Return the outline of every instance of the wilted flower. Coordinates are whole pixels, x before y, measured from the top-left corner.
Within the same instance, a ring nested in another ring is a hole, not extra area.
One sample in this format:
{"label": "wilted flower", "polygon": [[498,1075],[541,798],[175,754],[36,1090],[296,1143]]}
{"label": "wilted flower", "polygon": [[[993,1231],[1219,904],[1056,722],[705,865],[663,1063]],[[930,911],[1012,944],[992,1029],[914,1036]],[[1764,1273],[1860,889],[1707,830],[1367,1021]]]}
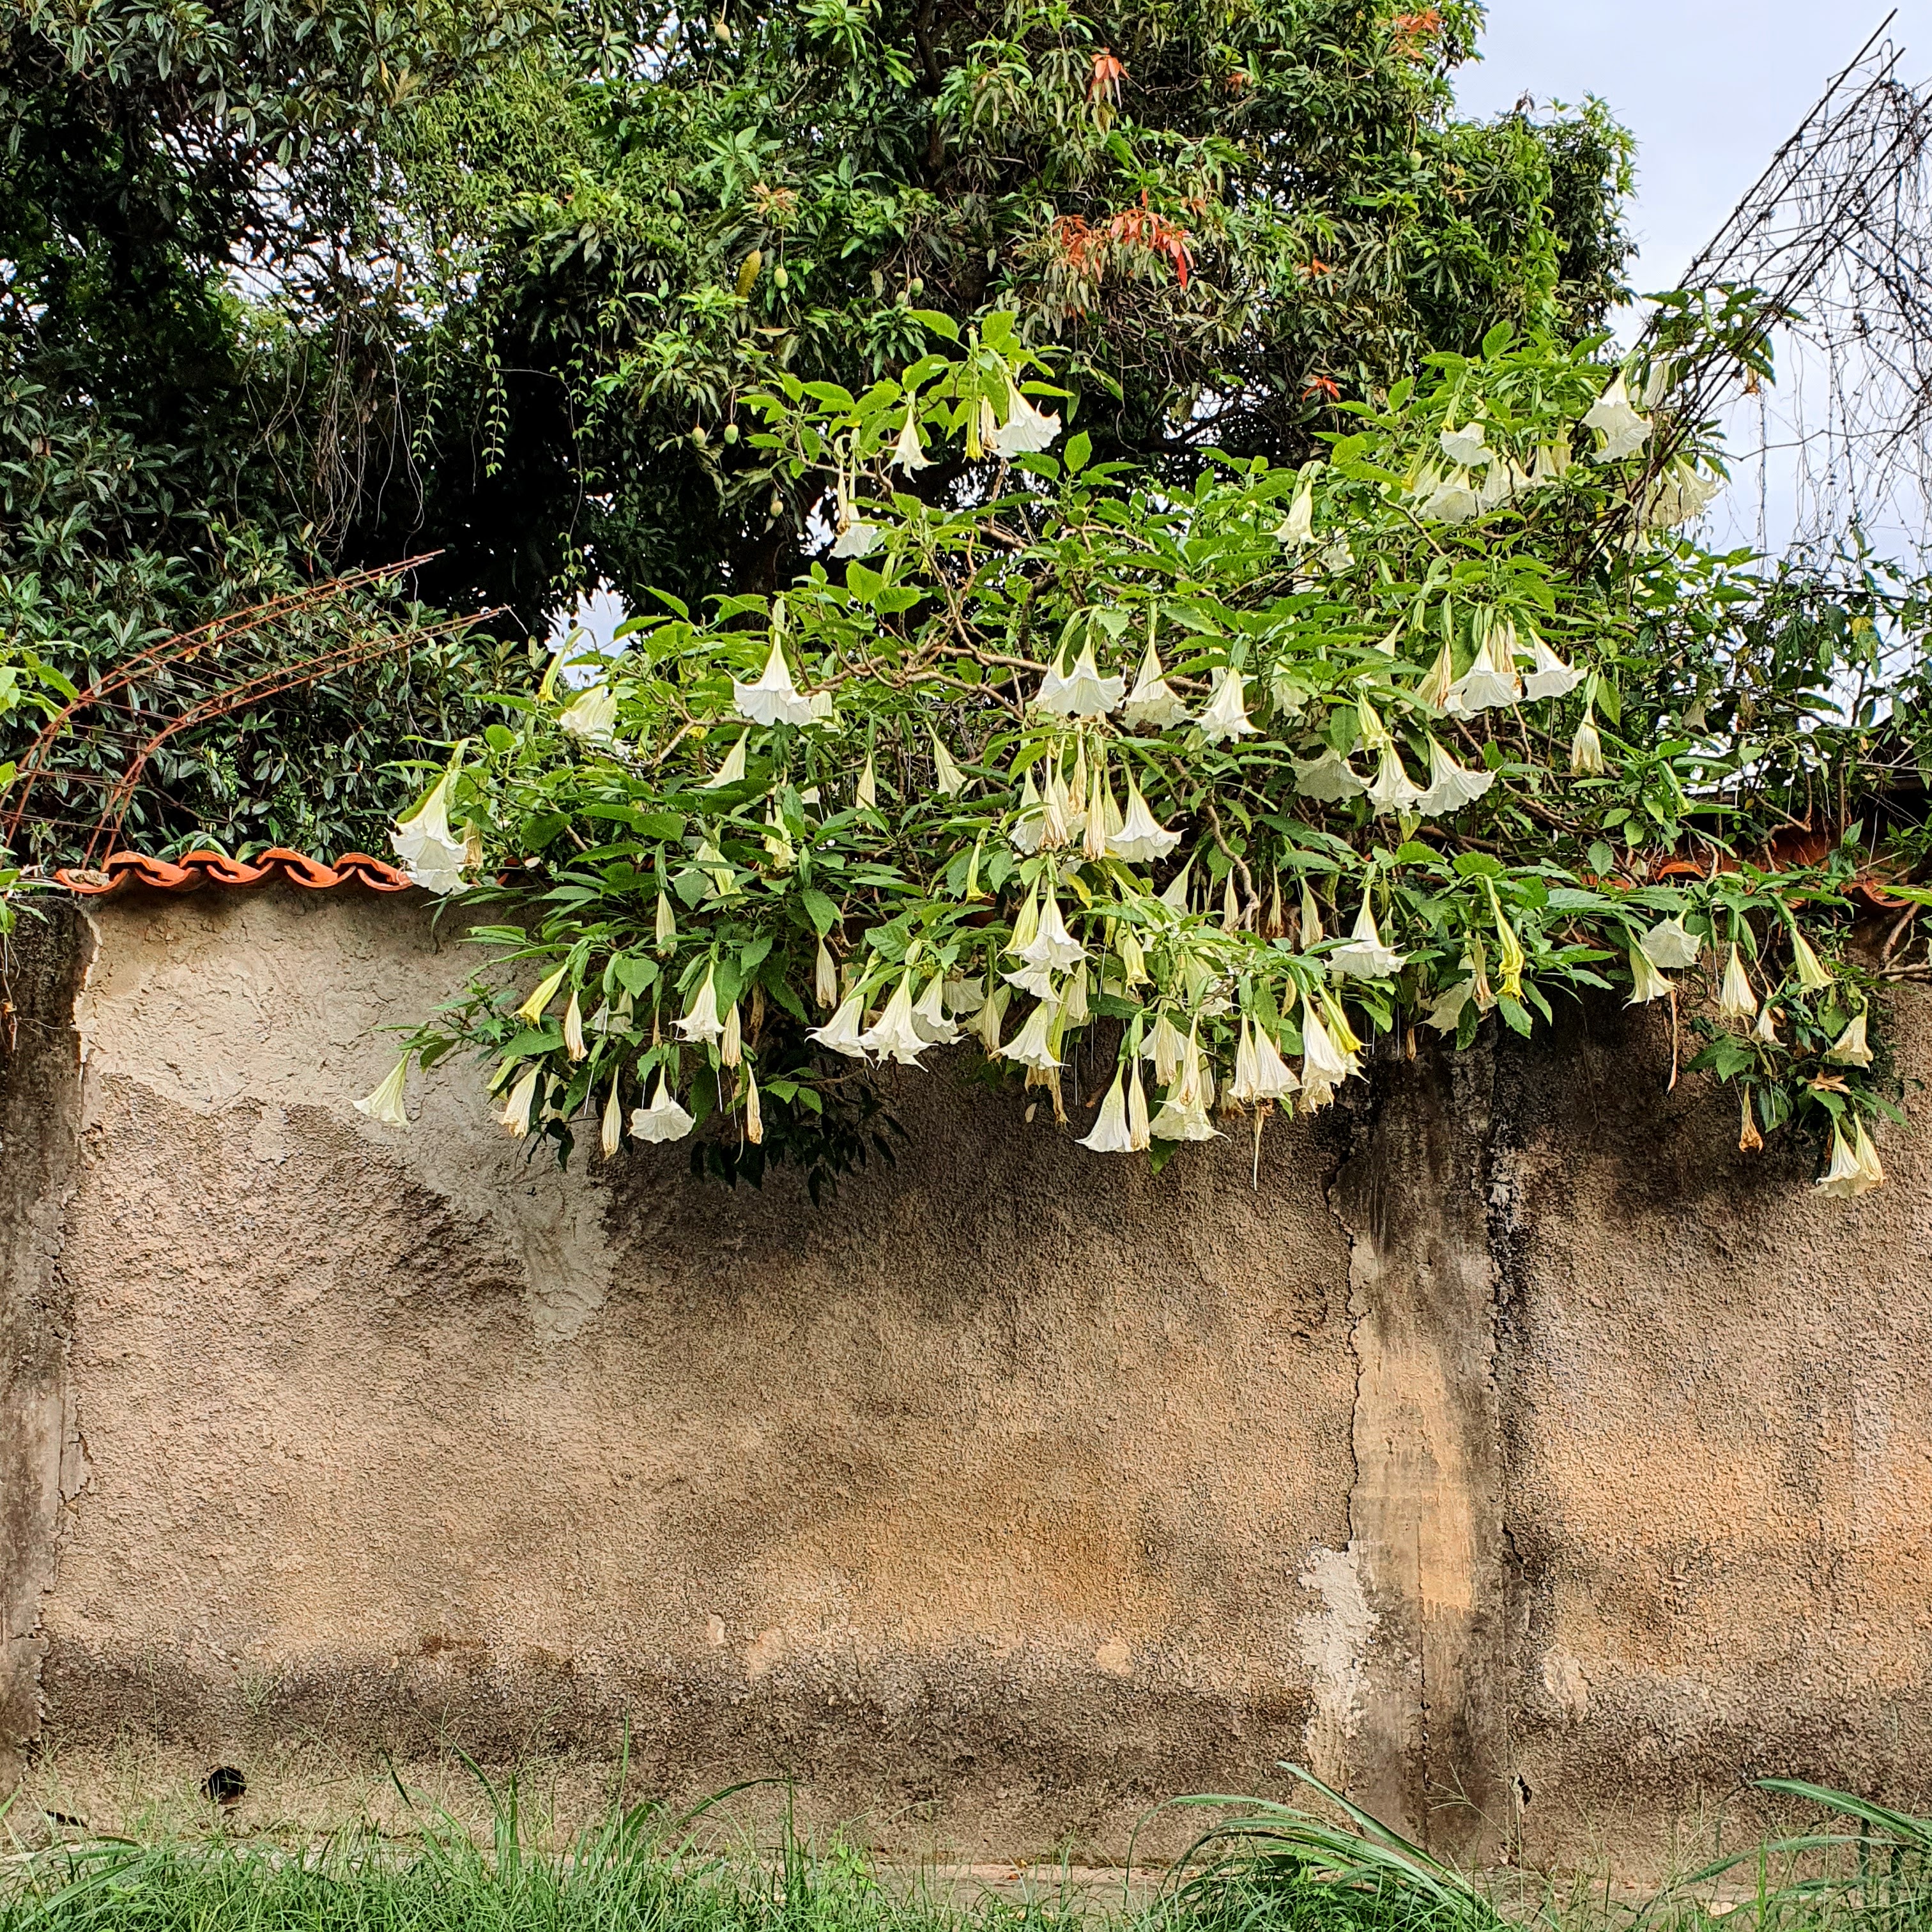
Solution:
{"label": "wilted flower", "polygon": [[866,1052],[860,1036],[864,1005],[862,989],[850,993],[823,1026],[808,1031],[807,1037],[826,1048],[852,1058],[864,1058]]}
{"label": "wilted flower", "polygon": [[680,1140],[688,1135],[695,1124],[692,1117],[669,1092],[664,1074],[660,1070],[656,1090],[648,1106],[632,1110],[629,1129],[633,1137],[650,1144]]}
{"label": "wilted flower", "polygon": [[1257,728],[1249,722],[1245,712],[1242,679],[1232,668],[1218,672],[1214,691],[1198,722],[1204,740],[1210,745],[1258,734]]}
{"label": "wilted flower", "polygon": [[1721,982],[1718,1004],[1720,1014],[1728,1019],[1746,1020],[1756,1013],[1759,1003],[1742,962],[1741,948],[1735,943]]}
{"label": "wilted flower", "polygon": [[1130,770],[1127,781],[1127,807],[1119,830],[1106,838],[1106,851],[1113,856],[1134,862],[1148,862],[1163,858],[1179,844],[1180,834],[1163,829],[1155,819]]}
{"label": "wilted flower", "polygon": [[734,702],[739,713],[754,724],[768,726],[782,723],[800,726],[811,721],[812,701],[797,692],[784,655],[781,638],[775,626],[766,664],[758,680],[749,684],[733,680]]}
{"label": "wilted flower", "polygon": [[716,772],[704,782],[704,789],[721,788],[742,782],[746,777],[749,730],[740,734]]}
{"label": "wilted flower", "polygon": [[566,1008],[562,1024],[562,1033],[568,1058],[573,1062],[580,1062],[587,1057],[578,989],[573,987]]}
{"label": "wilted flower", "polygon": [[1453,658],[1447,641],[1440,647],[1430,671],[1415,694],[1418,701],[1437,711],[1447,709],[1454,682]]}
{"label": "wilted flower", "polygon": [[1680,916],[1672,916],[1650,928],[1641,940],[1642,949],[1656,966],[1667,969],[1684,968],[1695,964],[1700,956],[1703,942],[1701,937],[1688,933]]}
{"label": "wilted flower", "polygon": [[1583,681],[1584,675],[1559,658],[1540,635],[1532,634],[1531,645],[1534,666],[1522,680],[1525,696],[1530,700],[1563,698]]}
{"label": "wilted flower", "polygon": [[754,1070],[748,1064],[745,1070],[744,1104],[746,1112],[745,1136],[747,1142],[752,1145],[761,1144],[764,1136],[761,1106]]}
{"label": "wilted flower", "polygon": [[503,1114],[500,1118],[501,1124],[513,1137],[521,1138],[528,1134],[538,1084],[542,1075],[541,1063],[532,1065],[511,1090]]}
{"label": "wilted flower", "polygon": [[708,1043],[718,1040],[725,1029],[718,1012],[712,968],[707,968],[706,976],[688,1012],[674,1024],[677,1032],[687,1042]]}
{"label": "wilted flower", "polygon": [[616,718],[617,705],[614,692],[601,684],[586,688],[560,714],[556,723],[563,731],[588,740],[608,739]]}
{"label": "wilted flower", "polygon": [[1339,975],[1372,979],[1388,978],[1400,970],[1406,962],[1406,956],[1382,944],[1372,911],[1370,896],[1366,892],[1350,940],[1328,956],[1329,968]]}
{"label": "wilted flower", "polygon": [[1449,816],[1483,796],[1495,782],[1496,773],[1472,772],[1460,766],[1434,738],[1428,740],[1430,764],[1430,784],[1414,801],[1413,809],[1425,817]]}
{"label": "wilted flower", "polygon": [[1098,670],[1090,638],[1077,658],[1071,673],[1061,677],[1055,662],[1049,662],[1036,702],[1044,710],[1069,717],[1093,717],[1106,715],[1120,704],[1126,685],[1123,676],[1102,676]]}
{"label": "wilted flower", "polygon": [[1600,736],[1594,723],[1592,708],[1588,704],[1573,739],[1570,752],[1570,769],[1573,775],[1582,776],[1604,776],[1607,771]]}
{"label": "wilted flower", "polygon": [[404,1106],[405,1084],[410,1056],[405,1054],[387,1076],[370,1094],[352,1102],[355,1109],[380,1125],[405,1130],[410,1124]]}
{"label": "wilted flower", "polygon": [[1762,1151],[1765,1142],[1754,1118],[1750,1090],[1748,1086],[1742,1088],[1740,1134],[1738,1144],[1739,1152]]}
{"label": "wilted flower", "polygon": [[1420,513],[1424,518],[1456,524],[1477,514],[1480,508],[1479,495],[1471,485],[1467,467],[1458,467],[1447,478],[1438,482],[1420,506]]}
{"label": "wilted flower", "polygon": [[623,1126],[620,1094],[620,1082],[614,1078],[601,1122],[600,1149],[605,1159],[614,1158],[620,1151]]}
{"label": "wilted flower", "polygon": [[1866,1068],[1873,1064],[1873,1055],[1867,1040],[1867,1014],[1862,1011],[1856,1015],[1822,1058],[1829,1063]]}
{"label": "wilted flower", "polygon": [[1103,1100],[1094,1130],[1076,1143],[1097,1154],[1124,1154],[1135,1151],[1133,1138],[1129,1126],[1125,1084],[1125,1066],[1117,1069],[1116,1077]]}
{"label": "wilted flower", "polygon": [[1337,802],[1365,794],[1370,785],[1357,774],[1344,757],[1330,748],[1313,760],[1292,760],[1298,793],[1325,802]]}
{"label": "wilted flower", "polygon": [[1060,419],[1057,412],[1042,412],[1024,395],[1016,383],[1009,390],[1010,412],[1006,422],[994,430],[989,440],[993,452],[1004,458],[1047,451],[1060,433]]}
{"label": "wilted flower", "polygon": [[517,1016],[533,1027],[541,1024],[545,1011],[570,969],[568,960],[544,979],[517,1010]]}
{"label": "wilted flower", "polygon": [[924,455],[921,438],[916,420],[916,398],[908,396],[904,419],[888,464],[910,473],[932,466],[930,460]]}
{"label": "wilted flower", "polygon": [[1012,1042],[999,1050],[1002,1056],[1036,1071],[1049,1071],[1064,1064],[1055,1056],[1051,1038],[1059,1012],[1055,1003],[1050,998],[1040,999]]}
{"label": "wilted flower", "polygon": [[1186,722],[1188,715],[1184,701],[1167,685],[1155,647],[1150,628],[1146,651],[1135,685],[1126,699],[1123,720],[1130,729],[1147,727],[1167,728]]}
{"label": "wilted flower", "polygon": [[934,731],[932,735],[938,788],[941,795],[955,798],[964,790],[968,781],[944,742]]}
{"label": "wilted flower", "polygon": [[437,892],[456,892],[464,886],[463,872],[468,859],[466,847],[453,838],[447,820],[447,795],[454,774],[446,771],[413,812],[398,821],[391,835],[391,842],[404,870],[413,884]]}
{"label": "wilted flower", "polygon": [[1801,931],[1794,925],[1791,929],[1794,968],[1800,988],[1807,992],[1821,991],[1833,985],[1832,976],[1826,971]]}
{"label": "wilted flower", "polygon": [[1466,980],[1457,982],[1438,994],[1423,1023],[1446,1035],[1458,1030],[1462,1012],[1474,991],[1474,980]]}
{"label": "wilted flower", "polygon": [[1385,746],[1382,753],[1376,776],[1367,788],[1367,795],[1376,816],[1414,812],[1424,792],[1410,779],[1392,745]]}
{"label": "wilted flower", "polygon": [[1585,426],[1603,431],[1606,440],[1600,455],[1604,460],[1616,460],[1634,454],[1642,448],[1650,434],[1651,422],[1633,408],[1628,399],[1624,374],[1620,371],[1581,419]]}
{"label": "wilted flower", "polygon": [[1672,982],[1661,974],[1640,944],[1633,944],[1629,949],[1629,962],[1634,983],[1633,994],[1627,1005],[1647,1004],[1659,998],[1669,997],[1672,991]]}

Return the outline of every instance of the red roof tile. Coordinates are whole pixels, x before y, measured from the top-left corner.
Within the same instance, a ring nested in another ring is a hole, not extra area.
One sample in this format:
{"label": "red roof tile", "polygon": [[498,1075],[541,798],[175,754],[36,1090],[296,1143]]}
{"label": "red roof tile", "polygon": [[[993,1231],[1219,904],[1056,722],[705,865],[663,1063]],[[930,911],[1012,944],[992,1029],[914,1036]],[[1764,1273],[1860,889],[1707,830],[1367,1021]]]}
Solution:
{"label": "red roof tile", "polygon": [[55,872],[56,881],[78,894],[106,896],[133,884],[176,893],[195,890],[208,884],[242,888],[280,878],[310,890],[326,890],[352,883],[382,893],[409,890],[411,883],[406,874],[387,862],[357,851],[342,854],[332,866],[287,848],[274,848],[244,862],[214,851],[190,851],[176,862],[128,850],[113,854],[99,869],[63,867]]}

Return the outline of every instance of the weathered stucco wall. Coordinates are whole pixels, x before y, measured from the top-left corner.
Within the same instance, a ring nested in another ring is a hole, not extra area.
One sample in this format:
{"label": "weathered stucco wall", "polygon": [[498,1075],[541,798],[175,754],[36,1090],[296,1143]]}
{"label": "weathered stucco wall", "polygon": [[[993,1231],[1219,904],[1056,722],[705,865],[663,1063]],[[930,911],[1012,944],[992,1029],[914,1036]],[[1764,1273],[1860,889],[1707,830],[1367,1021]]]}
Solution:
{"label": "weathered stucco wall", "polygon": [[[1729,1114],[1693,1081],[1663,1096],[1652,1019],[1600,1012],[1556,1041],[1383,1065],[1348,1108],[1269,1131],[1256,1190],[1244,1138],[1182,1152],[1164,1176],[1091,1158],[1006,1100],[964,1098],[941,1069],[900,1085],[910,1150],[815,1210],[786,1178],[736,1195],[692,1181],[675,1148],[559,1174],[496,1133],[466,1068],[421,1082],[406,1136],[353,1112],[392,1052],[378,1030],[431,1010],[471,963],[407,902],[218,892],[111,902],[72,928],[88,976],[77,1002],[57,944],[34,986],[38,1059],[10,1061],[4,1472],[10,1533],[0,1743],[71,1752],[137,1732],[236,1760],[298,1734],[350,1752],[616,1750],[627,1722],[638,1779],[683,1792],[778,1768],[798,1774],[823,1809],[1006,1853],[1071,1839],[1116,1854],[1147,1804],[1179,1790],[1258,1789],[1299,1760],[1448,1850],[1562,1850],[1612,1820],[1724,1798],[1744,1775],[1802,1771],[1932,1804],[1932,1527],[1931,1152],[1912,1132],[1887,1138],[1892,1186],[1848,1210],[1814,1200],[1790,1160],[1730,1154]],[[1905,1064],[1932,1066],[1932,1014],[1916,998],[1898,1016]]]}

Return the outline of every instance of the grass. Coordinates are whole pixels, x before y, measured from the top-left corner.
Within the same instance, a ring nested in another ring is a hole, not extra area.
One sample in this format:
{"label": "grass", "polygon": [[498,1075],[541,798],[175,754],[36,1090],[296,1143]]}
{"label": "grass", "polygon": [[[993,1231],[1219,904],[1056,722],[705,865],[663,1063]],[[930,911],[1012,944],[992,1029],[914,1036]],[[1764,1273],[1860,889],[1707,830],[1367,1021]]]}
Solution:
{"label": "grass", "polygon": [[0,1932],[1932,1932],[1932,1823],[1819,1787],[1780,1782],[1766,1789],[1818,1808],[1816,1830],[1762,1844],[1688,1876],[1649,1900],[1621,1905],[1602,1889],[1574,1890],[1512,1876],[1507,1889],[1446,1866],[1305,1774],[1311,1808],[1208,1796],[1178,1802],[1213,1813],[1186,1857],[1144,1888],[1099,1899],[1063,1882],[1012,1895],[882,1876],[861,1852],[837,1840],[814,1849],[786,1820],[777,1851],[765,1856],[710,1832],[729,1792],[680,1816],[646,1805],[614,1813],[554,1852],[533,1850],[514,1780],[494,1785],[480,1773],[490,1828],[478,1835],[442,1807],[418,1808],[418,1827],[405,1839],[368,1829],[339,1832],[302,1851],[251,1843],[152,1844],[99,1839],[14,1852],[0,1879]]}

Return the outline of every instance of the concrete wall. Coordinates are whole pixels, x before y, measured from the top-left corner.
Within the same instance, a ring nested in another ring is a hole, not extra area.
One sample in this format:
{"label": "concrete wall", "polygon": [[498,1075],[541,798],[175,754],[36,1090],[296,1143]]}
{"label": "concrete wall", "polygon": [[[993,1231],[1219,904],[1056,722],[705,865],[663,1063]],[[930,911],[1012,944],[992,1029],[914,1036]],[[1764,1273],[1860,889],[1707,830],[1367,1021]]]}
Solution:
{"label": "concrete wall", "polygon": [[[432,1010],[473,963],[413,903],[277,890],[114,901],[59,921],[17,961],[32,1034],[8,1063],[0,1468],[8,1532],[0,1743],[65,1760],[146,1737],[211,1763],[320,1738],[339,1754],[611,1754],[629,1726],[634,1787],[690,1793],[771,1770],[795,1773],[822,1814],[866,1814],[884,1842],[1116,1855],[1146,1806],[1177,1791],[1279,1788],[1278,1760],[1308,1762],[1430,1843],[1462,1855],[1566,1853],[1601,1829],[1726,1799],[1746,1776],[1804,1772],[1932,1806],[1932,1150],[1912,1131],[1886,1137],[1891,1187],[1849,1208],[1814,1201],[1793,1156],[1738,1156],[1731,1113],[1691,1080],[1663,1094],[1656,1016],[1594,1012],[1552,1042],[1384,1064],[1345,1108],[1269,1131],[1255,1189],[1245,1138],[1183,1151],[1163,1176],[1088,1156],[1009,1099],[967,1098],[941,1067],[896,1090],[911,1148],[814,1210],[788,1178],[734,1194],[690,1179],[682,1150],[640,1150],[562,1175],[497,1134],[466,1066],[418,1082],[406,1136],[353,1112],[393,1053],[379,1030]],[[1932,1005],[1909,994],[1896,1020],[1905,1064],[1932,1067]]]}

